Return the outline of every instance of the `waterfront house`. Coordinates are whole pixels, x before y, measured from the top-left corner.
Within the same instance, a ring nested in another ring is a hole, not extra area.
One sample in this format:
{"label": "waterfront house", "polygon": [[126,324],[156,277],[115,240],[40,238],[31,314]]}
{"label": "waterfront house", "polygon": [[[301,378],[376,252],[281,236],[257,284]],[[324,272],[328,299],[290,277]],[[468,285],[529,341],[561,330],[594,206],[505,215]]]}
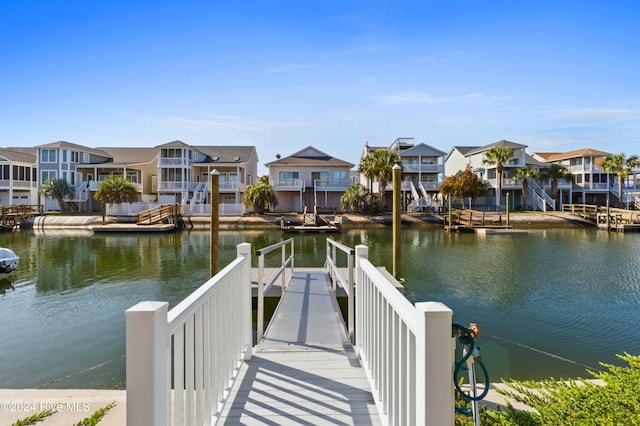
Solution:
{"label": "waterfront house", "polygon": [[0,205],[10,206],[11,205],[31,205],[37,203],[37,189],[38,191],[37,179],[36,150],[32,148],[0,148]]}
{"label": "waterfront house", "polygon": [[[509,193],[509,208],[514,209],[523,208],[522,203],[522,182],[513,178],[515,170],[526,165],[531,165],[538,168],[542,165],[533,157],[526,154],[527,146],[506,140],[502,140],[485,146],[453,146],[445,158],[445,175],[452,176],[462,171],[469,165],[479,178],[487,183],[488,195],[476,201],[476,202],[487,207],[495,207],[499,196],[501,200],[500,205],[505,207],[506,194]],[[500,195],[498,192],[498,180],[497,165],[485,163],[487,151],[495,147],[502,147],[514,149],[509,162],[502,164],[503,170]],[[541,205],[535,205],[531,208],[546,210],[544,202],[540,201]],[[530,191],[538,189],[536,183],[529,181]],[[538,197],[530,197],[528,202],[535,202]]]}
{"label": "waterfront house", "polygon": [[[546,164],[560,164],[566,167],[574,177],[573,182],[569,179],[558,179],[558,186],[560,193],[560,199],[565,203],[582,204],[605,205],[612,195],[617,202],[621,197],[618,193],[617,179],[616,175],[603,171],[600,166],[609,153],[589,148],[560,153],[540,152],[534,153],[533,156]],[[638,191],[640,185],[636,186],[636,180],[633,174],[625,184],[623,190],[631,192]],[[545,188],[550,188],[550,182],[544,182]]]}
{"label": "waterfront house", "polygon": [[[403,209],[411,211],[423,210],[439,206],[438,190],[444,179],[444,152],[424,143],[416,144],[415,138],[401,137],[394,140],[389,147],[371,147],[366,143],[361,157],[361,161],[369,154],[381,149],[387,149],[398,154],[402,168],[402,179],[401,188]],[[374,193],[381,193],[380,183],[376,178],[371,182],[361,173],[359,181]],[[392,182],[387,182],[385,189],[385,196],[390,198],[392,194]],[[390,200],[386,200],[385,204],[390,206]]]}
{"label": "waterfront house", "polygon": [[[93,197],[101,182],[111,176],[120,176],[124,177],[133,183],[139,194],[139,200],[151,199],[155,198],[155,150],[147,148],[92,148],[64,141],[59,141],[43,145],[37,146],[38,188],[47,180],[54,179],[65,179],[74,189],[74,194],[64,200],[75,209],[84,212],[98,211],[100,207]],[[43,203],[46,210],[55,210],[59,209],[57,202],[50,197],[46,197]]]}
{"label": "waterfront house", "polygon": [[216,170],[219,174],[219,203],[224,204],[241,204],[244,188],[258,181],[257,172],[258,155],[254,146],[191,146],[181,141],[177,140],[157,146],[158,162],[157,166],[158,186],[158,201],[162,203],[180,203],[186,205],[210,204],[209,197],[209,185],[211,171]]}
{"label": "waterfront house", "polygon": [[321,210],[338,210],[340,205],[340,199],[352,181],[350,177],[350,171],[354,164],[334,157],[311,146],[309,146],[286,157],[277,156],[276,160],[265,164],[269,171],[269,179],[274,188],[277,200],[275,211],[284,212],[303,212],[306,206],[307,211],[312,212],[317,208]]}

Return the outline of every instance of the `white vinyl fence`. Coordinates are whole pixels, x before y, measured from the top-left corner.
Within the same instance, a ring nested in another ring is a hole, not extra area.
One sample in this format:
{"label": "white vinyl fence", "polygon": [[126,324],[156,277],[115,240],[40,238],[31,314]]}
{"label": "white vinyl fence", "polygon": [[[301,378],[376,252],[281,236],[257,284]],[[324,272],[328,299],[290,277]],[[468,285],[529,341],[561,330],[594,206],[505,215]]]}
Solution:
{"label": "white vinyl fence", "polygon": [[436,302],[418,303],[414,306],[400,293],[368,259],[368,247],[359,244],[356,248],[356,348],[371,384],[375,398],[385,422],[390,425],[454,426],[454,386],[452,380],[453,363],[452,324],[452,311],[442,303]]}
{"label": "white vinyl fence", "polygon": [[[135,215],[142,211],[157,207],[164,203],[152,202],[134,202],[130,203],[125,203],[115,204],[111,203],[107,204],[107,210],[106,214],[109,216],[120,216]],[[190,204],[182,203],[182,214],[187,216],[192,215],[210,215],[211,209],[211,204]],[[242,204],[224,204],[219,204],[219,216],[243,216],[247,211],[246,207]]]}
{"label": "white vinyl fence", "polygon": [[237,258],[167,313],[167,302],[141,302],[126,311],[126,352],[127,424],[139,426],[166,425],[208,425],[213,424],[221,411],[231,384],[238,372],[242,362],[250,358],[252,353],[251,278],[251,244],[244,243],[237,246]]}

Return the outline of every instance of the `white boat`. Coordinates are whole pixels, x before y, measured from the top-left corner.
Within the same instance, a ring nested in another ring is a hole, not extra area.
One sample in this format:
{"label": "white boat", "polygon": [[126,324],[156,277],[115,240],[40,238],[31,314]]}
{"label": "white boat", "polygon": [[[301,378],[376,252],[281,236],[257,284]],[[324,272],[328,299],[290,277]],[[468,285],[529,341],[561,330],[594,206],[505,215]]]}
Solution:
{"label": "white boat", "polygon": [[19,262],[19,257],[11,250],[7,248],[0,248],[0,274],[5,274],[13,272],[18,266]]}

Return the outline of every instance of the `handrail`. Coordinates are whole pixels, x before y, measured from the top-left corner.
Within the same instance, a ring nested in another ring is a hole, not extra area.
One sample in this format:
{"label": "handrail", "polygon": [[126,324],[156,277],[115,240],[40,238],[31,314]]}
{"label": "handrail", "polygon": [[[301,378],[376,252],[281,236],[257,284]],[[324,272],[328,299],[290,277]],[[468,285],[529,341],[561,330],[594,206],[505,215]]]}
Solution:
{"label": "handrail", "polygon": [[167,302],[142,302],[126,310],[126,357],[127,423],[139,426],[172,425],[202,425],[215,423],[224,407],[230,382],[237,378],[242,362],[250,359],[252,354],[251,285],[251,245],[247,243],[237,245],[237,258],[170,311]]}
{"label": "handrail", "polygon": [[[348,328],[348,332],[351,343],[355,343],[355,311],[354,271],[355,249],[349,247],[330,238],[326,238],[326,263],[327,271],[333,283],[333,291],[336,292],[336,285],[339,284],[347,292]],[[346,280],[340,273],[337,266],[337,251],[338,249],[347,255],[347,276]]]}
{"label": "handrail", "polygon": [[[261,249],[255,250],[258,257],[258,276],[257,319],[257,344],[262,341],[264,330],[264,293],[268,291],[279,276],[281,279],[281,294],[284,293],[286,286],[286,268],[290,263],[291,273],[293,275],[294,265],[294,238],[288,239]],[[276,273],[269,283],[265,283],[264,273],[265,255],[279,248],[282,250],[281,260],[281,264]],[[290,256],[286,258],[286,250],[287,244],[290,244]]]}
{"label": "handrail", "polygon": [[453,425],[454,400],[451,373],[453,368],[451,326],[452,311],[440,302],[425,302],[412,305],[368,259],[368,247],[359,244],[356,249],[356,350],[369,381],[384,424]]}

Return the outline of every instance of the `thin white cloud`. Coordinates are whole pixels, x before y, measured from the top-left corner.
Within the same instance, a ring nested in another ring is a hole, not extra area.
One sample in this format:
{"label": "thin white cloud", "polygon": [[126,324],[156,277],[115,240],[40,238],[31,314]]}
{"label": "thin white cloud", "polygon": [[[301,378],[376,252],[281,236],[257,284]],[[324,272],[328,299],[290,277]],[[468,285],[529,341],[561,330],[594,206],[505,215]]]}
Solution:
{"label": "thin white cloud", "polygon": [[438,97],[425,92],[415,91],[402,91],[385,95],[374,96],[372,99],[376,104],[384,106],[389,105],[418,104],[426,104],[426,105],[462,103],[483,103],[492,102],[509,99],[509,96],[491,96],[479,93],[474,93],[453,97]]}

